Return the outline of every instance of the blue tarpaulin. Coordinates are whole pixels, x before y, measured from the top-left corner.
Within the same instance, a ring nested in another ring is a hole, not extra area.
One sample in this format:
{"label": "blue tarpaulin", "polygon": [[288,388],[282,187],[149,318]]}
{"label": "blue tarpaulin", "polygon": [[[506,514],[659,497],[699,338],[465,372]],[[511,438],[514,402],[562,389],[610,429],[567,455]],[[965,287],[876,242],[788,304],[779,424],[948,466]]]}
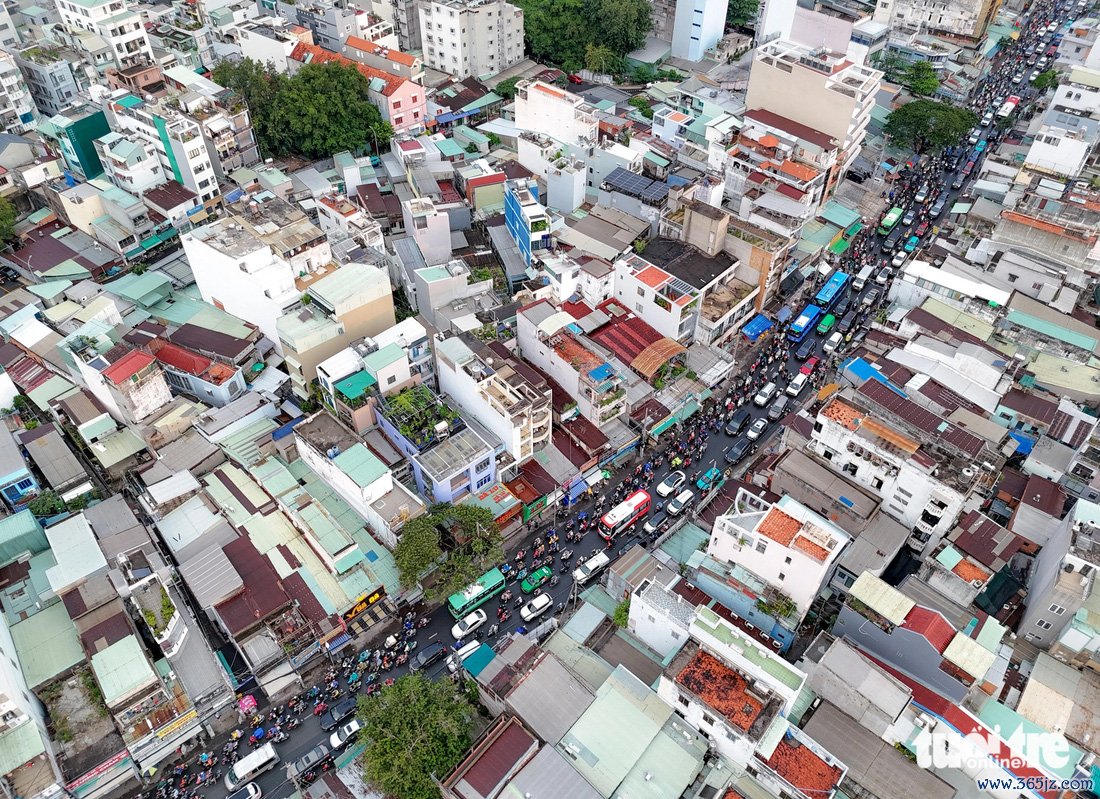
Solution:
{"label": "blue tarpaulin", "polygon": [[1016,453],[1027,456],[1032,450],[1035,443],[1035,439],[1018,431],[1014,431],[1009,434],[1017,443]]}
{"label": "blue tarpaulin", "polygon": [[777,316],[777,321],[781,324],[785,322],[790,319],[792,315],[792,309],[788,306],[784,306],[779,312]]}
{"label": "blue tarpaulin", "polygon": [[581,479],[571,485],[568,490],[568,496],[570,501],[574,501],[578,497],[585,491],[587,490],[588,486],[585,480]]}
{"label": "blue tarpaulin", "polygon": [[765,333],[773,327],[773,323],[762,314],[759,314],[749,322],[742,330],[743,335],[751,341],[756,341]]}

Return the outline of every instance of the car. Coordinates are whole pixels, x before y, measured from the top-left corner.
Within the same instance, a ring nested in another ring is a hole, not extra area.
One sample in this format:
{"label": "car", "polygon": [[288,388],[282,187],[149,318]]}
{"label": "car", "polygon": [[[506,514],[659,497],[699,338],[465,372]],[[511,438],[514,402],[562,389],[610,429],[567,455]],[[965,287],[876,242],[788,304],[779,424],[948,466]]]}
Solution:
{"label": "car", "polygon": [[737,410],[737,411],[726,426],[725,431],[727,435],[734,436],[740,434],[744,429],[752,420],[752,410],[746,407]]}
{"label": "car", "polygon": [[666,497],[676,492],[686,481],[686,474],[682,471],[673,471],[666,476],[656,487],[656,493],[661,497]]}
{"label": "car", "polygon": [[745,438],[739,438],[724,451],[724,459],[728,465],[735,465],[747,455],[752,444]]}
{"label": "car", "polygon": [[1018,85],[1023,81],[1024,76],[1022,72],[1017,72],[1012,78],[1012,83]]}
{"label": "car", "polygon": [[704,492],[709,491],[720,478],[722,473],[717,467],[712,467],[701,477],[696,482],[696,487]]}
{"label": "car", "polygon": [[228,795],[226,799],[261,799],[262,795],[262,789],[254,782],[249,782],[238,790]]}
{"label": "car", "polygon": [[799,360],[804,360],[812,355],[816,348],[817,343],[814,339],[807,337],[799,346],[795,352],[795,358]]}
{"label": "car", "polygon": [[884,253],[893,252],[901,241],[903,233],[902,229],[900,227],[894,229],[887,237],[883,243],[881,248]]}
{"label": "car", "polygon": [[286,772],[289,779],[293,781],[299,776],[307,773],[316,766],[332,757],[332,752],[327,746],[320,744],[308,752],[300,758],[287,766]]}
{"label": "car", "polygon": [[917,204],[922,203],[928,198],[929,187],[927,183],[923,183],[918,189],[914,199]]}
{"label": "car", "polygon": [[753,403],[759,407],[764,407],[770,402],[777,392],[777,385],[773,382],[769,382],[757,392],[753,399]]}
{"label": "car", "polygon": [[976,165],[974,160],[969,160],[963,168],[961,173],[964,177],[970,175]]}
{"label": "car", "polygon": [[910,255],[903,250],[895,254],[891,262],[891,266],[895,268],[900,268]]}
{"label": "car", "polygon": [[672,500],[668,503],[667,510],[667,514],[674,517],[680,515],[690,504],[694,499],[694,493],[690,490],[685,490],[679,494]]}
{"label": "car", "polygon": [[760,417],[753,422],[746,434],[747,438],[751,441],[754,441],[760,438],[766,430],[769,425],[769,420],[765,417]]}
{"label": "car", "polygon": [[535,619],[544,613],[552,606],[554,601],[552,596],[548,593],[544,593],[535,597],[520,608],[520,615],[523,621],[529,622]]}
{"label": "car", "polygon": [[531,593],[551,579],[553,575],[553,569],[549,566],[543,566],[529,574],[522,582],[520,587],[523,593],[527,594]]}
{"label": "car", "polygon": [[843,333],[847,333],[855,326],[857,317],[856,314],[857,312],[853,310],[846,314],[841,320],[837,328],[838,332]]}
{"label": "car", "polygon": [[952,181],[951,186],[954,189],[959,189],[963,186],[966,176],[960,174]]}
{"label": "car", "polygon": [[881,286],[885,286],[889,281],[891,277],[891,271],[889,267],[883,267],[878,273],[875,278],[875,283]]}
{"label": "car", "polygon": [[910,253],[916,250],[919,245],[920,241],[919,237],[915,236],[910,236],[906,242],[903,247],[904,251]]}
{"label": "car", "polygon": [[420,649],[416,652],[415,656],[410,659],[409,666],[410,671],[415,672],[423,669],[427,667],[446,656],[449,647],[437,641],[429,644]]}
{"label": "car", "polygon": [[914,231],[915,236],[922,237],[926,234],[930,227],[930,223],[926,220],[921,222]]}
{"label": "car", "polygon": [[940,197],[932,206],[930,210],[930,216],[933,218],[938,218],[943,212],[945,210],[948,199],[947,197]]}
{"label": "car", "polygon": [[767,419],[771,421],[777,421],[783,417],[787,412],[790,400],[785,396],[779,396],[773,402],[767,412]]}
{"label": "car", "polygon": [[971,132],[968,138],[968,143],[972,145],[976,144],[980,139],[982,135],[982,132],[980,128],[974,128]]}
{"label": "car", "polygon": [[329,740],[330,747],[334,750],[340,750],[355,740],[361,727],[360,723],[357,719],[353,719],[332,733]]}
{"label": "car", "polygon": [[786,387],[785,392],[789,397],[797,397],[806,387],[809,384],[810,376],[806,374],[800,373],[793,376]]}
{"label": "car", "polygon": [[910,208],[905,214],[902,219],[902,225],[908,226],[912,224],[916,216],[916,208]]}
{"label": "car", "polygon": [[982,117],[980,121],[981,128],[988,127],[992,122],[993,118],[993,114],[987,111]]}
{"label": "car", "polygon": [[568,82],[572,84],[579,85],[584,84],[584,79],[580,76],[576,74],[569,74],[567,77]]}
{"label": "car", "polygon": [[835,315],[831,313],[825,315],[816,327],[816,332],[820,335],[827,335],[831,330],[837,320]]}
{"label": "car", "polygon": [[838,332],[831,335],[826,341],[823,346],[823,351],[827,354],[831,354],[837,351],[843,343],[843,336]]}
{"label": "car", "polygon": [[327,732],[334,730],[341,725],[344,721],[355,713],[357,708],[357,700],[353,697],[348,697],[334,704],[327,712],[322,715],[321,722],[321,730]]}
{"label": "car", "polygon": [[834,309],[833,313],[838,317],[847,312],[851,305],[851,296],[845,296],[844,299],[839,302]]}
{"label": "car", "polygon": [[819,362],[818,357],[811,357],[802,363],[800,370],[800,374],[812,375]]}
{"label": "car", "polygon": [[487,619],[487,615],[485,611],[478,608],[454,624],[451,629],[451,635],[453,639],[458,640],[463,639],[486,623]]}
{"label": "car", "polygon": [[1041,73],[1040,69],[1036,69],[1031,72],[1028,78],[1029,82],[1033,82],[1038,78]]}
{"label": "car", "polygon": [[644,531],[651,534],[657,532],[662,529],[668,521],[668,515],[663,511],[659,511],[648,518],[643,526]]}
{"label": "car", "polygon": [[863,299],[863,304],[868,307],[874,306],[878,302],[880,295],[880,290],[876,288],[866,294]]}

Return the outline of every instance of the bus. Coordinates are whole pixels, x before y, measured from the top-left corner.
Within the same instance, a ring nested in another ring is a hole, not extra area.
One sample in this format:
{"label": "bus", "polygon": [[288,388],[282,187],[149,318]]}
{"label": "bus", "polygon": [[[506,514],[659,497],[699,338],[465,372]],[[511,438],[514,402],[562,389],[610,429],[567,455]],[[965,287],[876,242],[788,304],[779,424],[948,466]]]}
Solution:
{"label": "bus", "polygon": [[887,235],[898,223],[902,218],[904,214],[904,209],[897,207],[893,207],[881,221],[877,229],[878,235]]}
{"label": "bus", "polygon": [[651,497],[646,491],[637,490],[603,516],[600,523],[599,534],[603,539],[610,542],[619,534],[637,523],[649,512],[651,505]]}
{"label": "bus", "polygon": [[816,295],[813,303],[825,311],[831,311],[846,294],[850,280],[849,274],[837,270],[829,279]]}
{"label": "bus", "polygon": [[999,118],[1007,118],[1014,112],[1020,101],[1020,97],[1014,95],[1010,95],[998,110],[996,116]]}
{"label": "bus", "polygon": [[451,595],[448,600],[448,608],[452,616],[456,618],[462,618],[470,612],[503,592],[505,588],[505,578],[503,574],[498,568],[494,568],[483,575],[464,590]]}
{"label": "bus", "polygon": [[811,304],[806,306],[791,326],[788,332],[788,339],[792,342],[797,343],[803,341],[810,332],[814,329],[821,314],[821,309],[817,306]]}

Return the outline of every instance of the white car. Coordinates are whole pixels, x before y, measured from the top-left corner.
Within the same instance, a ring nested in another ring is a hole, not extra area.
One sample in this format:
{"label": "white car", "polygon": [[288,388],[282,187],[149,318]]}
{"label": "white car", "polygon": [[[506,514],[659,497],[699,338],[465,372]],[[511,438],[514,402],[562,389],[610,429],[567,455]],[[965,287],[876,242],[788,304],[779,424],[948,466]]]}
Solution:
{"label": "white car", "polygon": [[357,719],[353,719],[340,727],[330,735],[329,743],[332,750],[340,750],[355,739],[361,727]]}
{"label": "white car", "polygon": [[553,604],[553,598],[549,593],[544,593],[537,596],[520,608],[520,615],[524,622],[529,622],[535,619],[547,611]]}
{"label": "white car", "polygon": [[679,494],[672,500],[668,504],[666,511],[669,516],[677,516],[684,511],[694,498],[694,493],[690,490],[685,490]]}
{"label": "white car", "polygon": [[842,336],[839,332],[835,332],[829,337],[823,346],[823,351],[828,354],[835,352],[841,345],[843,340]]}
{"label": "white car", "polygon": [[759,417],[752,424],[746,434],[747,440],[754,441],[760,438],[766,430],[769,424],[769,421],[767,417]]}
{"label": "white car", "polygon": [[891,262],[894,268],[898,268],[902,266],[907,259],[909,254],[902,250],[895,254]]}
{"label": "white car", "polygon": [[463,639],[486,623],[487,616],[484,610],[477,609],[456,623],[451,629],[452,639],[459,640]]}
{"label": "white car", "polygon": [[760,407],[764,407],[773,399],[777,392],[777,385],[773,382],[769,382],[759,390],[753,399],[754,404]]}
{"label": "white car", "polygon": [[660,497],[666,497],[676,492],[686,481],[686,474],[682,471],[673,471],[667,475],[665,479],[659,483],[655,490]]}

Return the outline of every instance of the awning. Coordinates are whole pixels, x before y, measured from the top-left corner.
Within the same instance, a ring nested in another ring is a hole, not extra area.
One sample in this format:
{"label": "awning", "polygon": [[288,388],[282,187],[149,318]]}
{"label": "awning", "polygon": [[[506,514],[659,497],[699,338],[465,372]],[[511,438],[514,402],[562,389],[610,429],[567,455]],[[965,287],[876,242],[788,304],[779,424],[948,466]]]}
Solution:
{"label": "awning", "polygon": [[777,315],[777,321],[781,324],[785,322],[790,319],[793,314],[792,309],[788,306],[783,306]]}
{"label": "awning", "polygon": [[670,416],[652,429],[649,433],[654,437],[658,437],[674,425],[677,421],[676,417]]}
{"label": "awning", "polygon": [[340,633],[338,636],[325,644],[326,647],[330,653],[334,653],[351,643],[351,636],[346,633]]}
{"label": "awning", "polygon": [[471,116],[477,112],[470,110],[472,111],[463,111],[444,113],[437,116],[435,121],[440,124],[445,124]]}
{"label": "awning", "polygon": [[132,258],[142,254],[144,252],[144,248],[141,246],[137,247],[125,252],[124,255],[127,258]]}
{"label": "awning", "polygon": [[835,255],[843,255],[851,245],[851,239],[840,238],[832,243],[828,249],[829,252]]}
{"label": "awning", "polygon": [[588,489],[588,485],[585,480],[581,479],[574,482],[568,489],[568,497],[571,502],[575,500]]}
{"label": "awning", "polygon": [[773,323],[763,314],[759,314],[742,328],[742,333],[749,341],[756,341],[764,334],[773,327]]}
{"label": "awning", "polygon": [[828,383],[819,390],[817,394],[817,401],[823,401],[841,389],[838,383]]}

